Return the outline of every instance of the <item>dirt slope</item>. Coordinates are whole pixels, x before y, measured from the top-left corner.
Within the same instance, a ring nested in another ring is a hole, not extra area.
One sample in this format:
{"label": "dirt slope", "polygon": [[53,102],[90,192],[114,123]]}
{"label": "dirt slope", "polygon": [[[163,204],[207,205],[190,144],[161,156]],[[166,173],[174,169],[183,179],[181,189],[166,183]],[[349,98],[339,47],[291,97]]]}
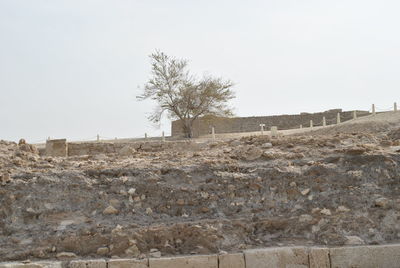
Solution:
{"label": "dirt slope", "polygon": [[[0,141],[0,260],[46,259],[55,258],[62,252],[69,252],[81,257],[113,256],[131,257],[205,253],[278,245],[309,244],[332,245],[355,244],[378,244],[398,241],[400,236],[400,139],[396,119],[378,123],[369,121],[313,132],[309,135],[280,137],[272,139],[268,137],[252,137],[204,144],[195,151],[168,150],[155,152],[138,151],[126,156],[117,154],[62,158],[40,157],[32,146]],[[366,132],[373,127],[376,131]],[[336,134],[337,130],[346,133]]]}

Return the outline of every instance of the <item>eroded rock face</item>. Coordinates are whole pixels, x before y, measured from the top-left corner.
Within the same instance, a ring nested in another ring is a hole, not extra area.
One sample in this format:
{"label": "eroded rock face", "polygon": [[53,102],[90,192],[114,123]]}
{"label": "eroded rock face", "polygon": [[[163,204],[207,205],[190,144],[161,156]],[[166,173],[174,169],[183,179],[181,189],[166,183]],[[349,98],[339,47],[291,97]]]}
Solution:
{"label": "eroded rock face", "polygon": [[259,247],[306,243],[325,245],[363,244],[377,244],[397,241],[400,228],[398,221],[400,214],[400,154],[381,144],[388,136],[358,133],[347,134],[311,136],[267,137],[252,137],[197,146],[195,151],[173,148],[165,149],[127,150],[98,155],[80,155],[67,158],[38,156],[26,143],[0,142],[0,261],[12,260],[87,257],[133,257],[217,253],[223,250],[228,252]]}

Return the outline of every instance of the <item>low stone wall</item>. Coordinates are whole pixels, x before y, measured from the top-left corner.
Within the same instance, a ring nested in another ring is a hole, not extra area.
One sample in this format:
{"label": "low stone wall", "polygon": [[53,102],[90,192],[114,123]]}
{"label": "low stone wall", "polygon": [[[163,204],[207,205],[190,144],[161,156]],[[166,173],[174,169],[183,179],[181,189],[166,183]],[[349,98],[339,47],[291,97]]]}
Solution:
{"label": "low stone wall", "polygon": [[46,141],[45,154],[50,156],[63,157],[67,156],[67,154],[68,148],[66,139],[58,139],[54,140],[48,140]]}
{"label": "low stone wall", "polygon": [[[276,126],[281,130],[299,128],[300,124],[306,127],[310,126],[310,120],[313,120],[314,126],[322,126],[323,117],[326,117],[327,125],[336,124],[337,114],[340,112],[341,122],[347,121],[353,119],[353,115],[354,111],[346,111],[344,112],[340,109],[335,109],[324,112],[316,113],[304,113],[293,115],[260,116],[254,117],[235,117],[231,118],[217,117],[202,117],[195,121],[193,127],[193,133],[194,137],[210,134],[211,132],[211,127],[214,127],[216,133],[229,133],[252,132],[260,130],[260,124],[265,124],[265,130],[269,130],[271,126]],[[180,137],[184,136],[182,128],[182,124],[180,120],[172,121],[171,130],[171,135],[174,137]],[[365,116],[371,114],[367,111],[356,111],[358,117]]]}
{"label": "low stone wall", "polygon": [[129,148],[134,150],[148,152],[154,152],[166,150],[175,150],[179,151],[190,150],[196,150],[200,148],[201,144],[196,142],[188,141],[168,141],[164,142],[160,141],[151,141],[149,142],[141,142],[119,143],[120,142],[112,143],[99,142],[81,143],[68,143],[68,156],[92,155],[103,154],[107,154],[120,153]]}
{"label": "low stone wall", "polygon": [[137,149],[140,145],[139,143],[135,144],[135,143],[130,144],[128,143],[113,143],[97,142],[77,143],[69,142],[68,145],[68,156],[92,155],[117,153],[123,148],[127,146]]}
{"label": "low stone wall", "polygon": [[187,150],[198,150],[205,144],[197,142],[181,140],[183,141],[152,141],[130,142],[68,142],[65,140],[51,140],[47,141],[48,145],[44,154],[47,156],[59,157],[88,155],[109,154],[119,154],[121,153],[125,154],[131,151],[137,151],[154,152],[166,150],[184,151]]}
{"label": "low stone wall", "polygon": [[107,259],[85,260],[68,260],[37,262],[18,262],[0,263],[0,268],[265,268],[284,268],[288,267],[307,268],[331,268],[352,267],[373,268],[382,267],[389,268],[400,267],[400,244],[392,244],[392,245],[337,247],[332,248],[310,247],[288,247],[257,249],[249,250],[239,253],[216,255],[200,255],[156,258],[134,259]]}

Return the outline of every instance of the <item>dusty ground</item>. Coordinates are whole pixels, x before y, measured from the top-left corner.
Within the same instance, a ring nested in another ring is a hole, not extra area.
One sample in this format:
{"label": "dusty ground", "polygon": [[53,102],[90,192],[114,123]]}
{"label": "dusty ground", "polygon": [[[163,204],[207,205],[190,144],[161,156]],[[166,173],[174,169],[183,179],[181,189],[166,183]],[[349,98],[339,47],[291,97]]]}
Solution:
{"label": "dusty ground", "polygon": [[72,256],[89,257],[107,256],[132,257],[206,253],[281,245],[310,245],[381,244],[400,241],[400,114],[392,113],[311,132],[276,138],[261,136],[201,143],[196,150],[144,151],[117,154],[62,158],[41,157],[33,146],[0,141],[0,260],[48,259]]}

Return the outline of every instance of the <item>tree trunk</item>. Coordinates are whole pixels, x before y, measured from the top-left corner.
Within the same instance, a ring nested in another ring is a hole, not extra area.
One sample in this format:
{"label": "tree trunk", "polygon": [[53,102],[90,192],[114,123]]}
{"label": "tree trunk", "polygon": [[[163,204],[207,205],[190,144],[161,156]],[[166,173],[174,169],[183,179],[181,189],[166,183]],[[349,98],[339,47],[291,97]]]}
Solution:
{"label": "tree trunk", "polygon": [[183,130],[185,134],[186,137],[189,138],[193,138],[193,129],[192,124],[193,124],[192,120],[188,119],[186,119],[183,123]]}

